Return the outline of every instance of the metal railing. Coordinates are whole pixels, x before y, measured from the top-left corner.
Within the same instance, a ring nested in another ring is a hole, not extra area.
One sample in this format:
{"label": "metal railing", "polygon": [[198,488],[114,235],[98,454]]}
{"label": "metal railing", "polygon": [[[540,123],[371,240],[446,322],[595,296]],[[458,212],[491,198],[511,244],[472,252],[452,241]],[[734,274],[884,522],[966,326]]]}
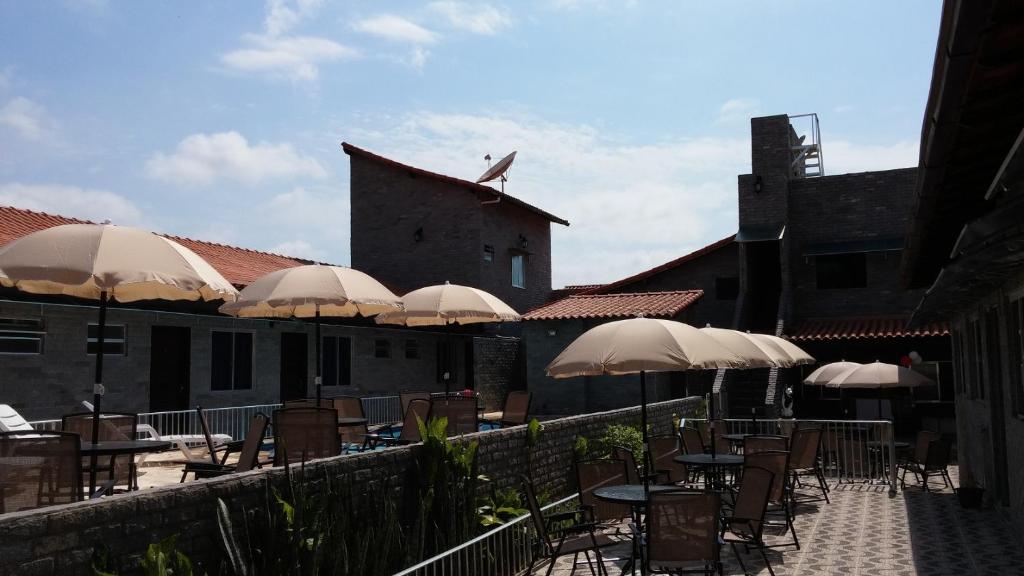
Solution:
{"label": "metal railing", "polygon": [[[244,439],[253,416],[259,411],[271,417],[274,410],[281,408],[281,404],[262,404],[254,405],[203,409],[211,434],[225,434],[236,440]],[[140,413],[138,422],[140,427],[150,425],[160,436],[179,435],[203,435],[196,411],[186,410]],[[401,404],[398,396],[362,397],[363,409],[370,425],[401,421]],[[36,430],[59,430],[61,425],[60,419],[29,422]],[[272,432],[268,426],[266,436],[271,438]]]}
{"label": "metal railing", "polygon": [[[537,536],[530,514],[526,513],[493,530],[489,531],[462,544],[399,572],[393,576],[481,576],[486,575],[511,576],[523,573],[534,561]],[[542,512],[557,512],[577,508],[577,493],[540,508]]]}
{"label": "metal railing", "polygon": [[[790,435],[795,426],[818,426],[822,428],[821,444],[819,452],[822,470],[826,477],[841,481],[860,481],[888,483],[891,490],[895,490],[897,455],[892,422],[885,420],[804,420],[775,419],[724,419],[725,429],[722,434]],[[686,419],[686,425],[707,422],[701,419]]]}

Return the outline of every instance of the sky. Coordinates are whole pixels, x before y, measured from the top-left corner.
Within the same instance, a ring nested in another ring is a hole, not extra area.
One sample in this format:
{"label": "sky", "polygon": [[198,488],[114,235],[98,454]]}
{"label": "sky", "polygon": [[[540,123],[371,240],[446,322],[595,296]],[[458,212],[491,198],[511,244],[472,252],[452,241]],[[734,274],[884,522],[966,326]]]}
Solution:
{"label": "sky", "polygon": [[826,174],[915,166],[941,11],[941,1],[647,1],[561,0],[384,2],[299,0],[193,2],[88,0],[0,1],[0,203],[339,264],[349,264],[349,159],[339,147],[342,141],[417,167],[474,181],[488,166],[483,157],[518,152],[504,191],[572,222],[570,227],[552,226],[553,285],[611,282],[675,258],[736,232],[736,175],[750,172],[749,117],[817,112]]}

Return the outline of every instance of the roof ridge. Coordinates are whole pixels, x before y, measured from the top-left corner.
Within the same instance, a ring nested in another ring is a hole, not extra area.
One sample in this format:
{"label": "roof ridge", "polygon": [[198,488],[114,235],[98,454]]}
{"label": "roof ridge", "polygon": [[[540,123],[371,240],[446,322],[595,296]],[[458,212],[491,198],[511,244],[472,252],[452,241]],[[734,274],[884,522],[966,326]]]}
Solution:
{"label": "roof ridge", "polygon": [[0,209],[9,209],[53,218],[57,218],[76,221],[76,223],[91,224],[98,224],[90,220],[59,214],[52,213],[9,205],[0,205]]}
{"label": "roof ridge", "polygon": [[736,233],[726,237],[686,254],[657,266],[622,279],[604,284],[592,289],[585,290],[576,294],[596,294],[605,293],[615,288],[639,281],[661,272],[668,270],[729,245],[735,240]]}
{"label": "roof ridge", "polygon": [[703,289],[686,289],[682,290],[653,291],[637,292],[603,293],[592,294],[584,293],[566,295],[566,298],[571,298],[626,297],[666,295],[676,295],[696,293],[703,293]]}
{"label": "roof ridge", "polygon": [[153,232],[163,237],[177,241],[181,240],[242,251],[278,257],[303,262],[332,266],[336,265],[305,258],[287,255],[268,251],[249,248],[223,243],[204,240],[183,236],[158,232]]}

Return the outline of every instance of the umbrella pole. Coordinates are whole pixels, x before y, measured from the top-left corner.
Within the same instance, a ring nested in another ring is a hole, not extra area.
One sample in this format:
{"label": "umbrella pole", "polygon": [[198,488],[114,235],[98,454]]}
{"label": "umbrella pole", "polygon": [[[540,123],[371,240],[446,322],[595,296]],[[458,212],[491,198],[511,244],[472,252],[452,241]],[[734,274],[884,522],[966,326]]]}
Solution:
{"label": "umbrella pole", "polygon": [[709,394],[708,423],[708,428],[710,437],[711,455],[712,459],[716,459],[715,417],[714,386],[714,381],[712,381],[711,389]]}
{"label": "umbrella pole", "polygon": [[[101,398],[105,392],[102,382],[104,347],[107,301],[107,292],[102,290],[100,299],[98,325],[96,358],[94,384],[92,435],[92,444],[97,444],[99,433],[99,421],[101,409]],[[94,493],[95,487],[97,462],[95,453],[90,459],[90,494]]]}
{"label": "umbrella pole", "polygon": [[315,377],[314,381],[316,392],[316,406],[320,408],[321,398],[322,379],[321,372],[321,342],[320,313],[319,306],[317,303],[315,311]]}
{"label": "umbrella pole", "polygon": [[645,371],[641,370],[640,374],[641,396],[642,400],[641,409],[641,422],[642,444],[643,454],[641,455],[643,464],[642,469],[645,498],[649,490],[649,453],[647,423],[647,407]]}

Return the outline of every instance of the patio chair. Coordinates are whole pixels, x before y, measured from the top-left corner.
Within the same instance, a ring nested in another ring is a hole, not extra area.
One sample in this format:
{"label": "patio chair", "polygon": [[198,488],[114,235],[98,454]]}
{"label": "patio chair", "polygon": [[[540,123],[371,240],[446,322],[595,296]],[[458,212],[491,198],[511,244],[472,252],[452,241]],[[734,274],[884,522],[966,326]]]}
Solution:
{"label": "patio chair", "polygon": [[[171,464],[187,466],[191,464],[211,464],[216,465],[222,462],[222,458],[218,459],[218,454],[222,454],[228,450],[229,443],[217,438],[227,435],[216,435],[212,434],[205,412],[202,407],[196,405],[196,419],[200,425],[201,435],[196,435],[203,439],[206,450],[205,454],[198,451],[194,452],[187,447],[179,446],[186,458],[171,461]],[[184,481],[185,473],[182,478]]]}
{"label": "patio chair", "polygon": [[[368,425],[364,423],[353,425],[338,426],[338,431],[343,451],[362,451],[365,447],[366,436],[371,432]],[[335,410],[339,418],[347,417],[352,418],[366,418],[360,398],[353,396],[337,396],[329,400],[333,403],[330,407]]]}
{"label": "patio chair", "polygon": [[697,428],[685,427],[681,431],[682,448],[686,454],[700,454],[705,452],[705,445],[701,433]]}
{"label": "patio chair", "polygon": [[714,492],[676,491],[652,492],[647,503],[645,544],[647,573],[668,573],[672,574],[699,573],[707,575],[724,573],[720,557],[720,496]]}
{"label": "patio chair", "polygon": [[[951,442],[935,433],[928,433],[923,436],[928,440],[927,447],[924,451],[924,458],[920,458],[920,451],[916,446],[913,460],[904,463],[901,478],[901,489],[905,488],[905,477],[908,470],[912,473],[926,492],[930,491],[928,476],[939,476],[943,481],[945,487],[952,487],[952,483],[948,473],[948,466],[951,450]],[[918,443],[920,443],[922,434],[919,434]]]}
{"label": "patio chair", "polygon": [[430,418],[447,418],[447,428],[446,433],[449,437],[478,432],[477,413],[477,401],[475,397],[470,398],[458,397],[450,397],[446,398],[434,398],[431,403]]}
{"label": "patio chair", "polygon": [[[81,436],[72,432],[22,431],[0,432],[0,514],[83,500],[83,483],[81,469]],[[94,498],[110,493],[114,481],[109,481],[89,498]]]}
{"label": "patio chair", "polygon": [[675,457],[680,455],[677,438],[673,436],[655,436],[648,439],[648,444],[650,452],[649,458],[653,466],[653,472],[657,477],[659,482],[678,485],[689,483],[689,475],[686,465],[675,461]]}
{"label": "patio chair", "polygon": [[0,404],[0,432],[33,431],[32,426],[12,407],[6,404]]}
{"label": "patio chair", "polygon": [[641,484],[641,478],[639,470],[633,451],[629,448],[621,446],[613,446],[610,455],[613,460],[620,460],[624,462],[626,466],[626,484]]}
{"label": "patio chair", "polygon": [[743,439],[743,452],[746,455],[767,451],[784,451],[788,450],[788,443],[786,437],[778,436],[757,435],[755,436],[748,436]]}
{"label": "patio chair", "polygon": [[[258,411],[254,416],[244,440],[228,443],[219,462],[199,461],[189,462],[184,465],[180,482],[184,482],[189,473],[193,473],[196,479],[214,477],[236,472],[243,472],[260,467],[259,454],[269,422],[269,417]],[[230,465],[226,463],[229,456],[235,452],[239,452],[239,458],[236,464]]]}
{"label": "patio chair", "polygon": [[274,411],[273,426],[275,442],[274,459],[274,466],[340,455],[341,448],[337,424],[337,412],[333,409],[310,407],[286,408]]}
{"label": "patio chair", "polygon": [[596,498],[593,493],[599,487],[626,484],[627,473],[625,461],[619,460],[602,459],[581,461],[575,463],[576,470],[577,488],[580,504],[589,514],[590,520],[605,527],[613,527],[630,518],[632,511],[630,505],[607,502]]}
{"label": "patio chair", "polygon": [[[713,440],[716,453],[721,454],[727,454],[731,452],[733,447],[731,442],[723,437],[728,431],[728,424],[723,420],[717,418],[714,422],[714,436]],[[705,440],[709,439],[708,433],[702,432],[702,436]],[[710,449],[710,440],[708,448]]]}
{"label": "patio chair", "polygon": [[[109,457],[103,456],[96,459],[95,477],[99,478],[102,473],[106,473],[109,479],[115,480],[115,486],[124,484],[127,490],[137,489],[137,466],[132,455],[120,455]],[[98,442],[135,440],[137,436],[137,414],[127,413],[100,413]],[[82,443],[91,443],[93,439],[93,425],[94,413],[89,412],[62,415],[61,431],[79,434]],[[88,474],[92,464],[92,458],[84,456],[82,464],[83,474]]]}
{"label": "patio chair", "polygon": [[406,412],[399,436],[395,437],[385,433],[367,434],[364,441],[367,448],[374,448],[382,443],[385,447],[415,443],[422,441],[418,421],[428,422],[431,403],[426,399],[412,399]]}
{"label": "patio chair", "polygon": [[[800,476],[813,476],[816,480],[819,488],[826,503],[830,503],[828,492],[830,491],[819,462],[819,454],[821,443],[822,428],[816,427],[799,427],[793,432],[791,440],[791,451],[789,463],[789,471],[792,487],[800,486]],[[794,491],[794,504],[796,503]]]}
{"label": "patio chair", "polygon": [[[599,548],[616,543],[605,534],[595,534],[595,525],[591,522],[582,522],[582,510],[578,510],[552,514],[545,517],[540,509],[531,482],[526,476],[522,474],[521,479],[525,497],[540,545],[539,554],[534,555],[525,573],[532,574],[534,566],[538,560],[546,559],[550,562],[545,575],[551,576],[556,560],[562,556],[573,555],[571,575],[575,572],[576,562],[581,552],[585,555],[588,566],[593,574],[595,562],[599,576],[608,574]],[[573,520],[574,526],[552,528],[552,524],[564,524]],[[595,556],[593,563],[590,555],[592,551]]]}
{"label": "patio chair", "polygon": [[501,412],[484,420],[494,426],[503,427],[507,427],[525,424],[527,423],[531,394],[529,391],[512,391],[507,394],[502,412]]}
{"label": "patio chair", "polygon": [[764,522],[774,480],[774,475],[770,470],[745,464],[743,472],[743,480],[731,514],[723,518],[722,541],[729,544],[745,575],[748,572],[736,544],[741,544],[749,551],[750,546],[758,549],[771,576],[775,576],[766,552],[767,547],[763,539]]}
{"label": "patio chair", "polygon": [[[317,400],[314,398],[306,398],[300,399],[285,400],[283,403],[284,408],[317,407]],[[321,398],[319,402],[319,407],[324,408],[334,408],[333,398]]]}
{"label": "patio chair", "polygon": [[[773,475],[768,503],[784,516],[785,524],[768,524],[772,526],[781,527],[783,535],[788,531],[792,538],[792,543],[776,545],[771,547],[794,545],[799,551],[800,545],[793,523],[793,512],[791,502],[791,492],[787,479],[787,467],[790,453],[785,451],[765,451],[745,455],[743,464],[770,471]],[[744,477],[742,481],[744,484],[748,480]]]}

